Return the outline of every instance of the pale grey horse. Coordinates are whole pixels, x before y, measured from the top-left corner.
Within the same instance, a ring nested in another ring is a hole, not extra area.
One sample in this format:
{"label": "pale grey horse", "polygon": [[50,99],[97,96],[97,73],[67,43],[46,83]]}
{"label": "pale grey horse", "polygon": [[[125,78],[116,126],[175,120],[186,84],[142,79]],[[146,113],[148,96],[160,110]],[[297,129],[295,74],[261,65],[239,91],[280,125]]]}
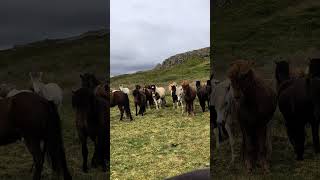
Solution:
{"label": "pale grey horse", "polygon": [[62,104],[63,97],[63,93],[61,88],[55,83],[51,83],[45,84],[42,82],[42,72],[35,72],[31,73],[30,71],[29,75],[31,79],[33,86],[34,92],[38,94],[46,99],[50,101],[52,101],[58,106]]}
{"label": "pale grey horse", "polygon": [[[235,158],[234,147],[234,133],[232,129],[234,129],[234,125],[237,121],[235,116],[236,106],[233,95],[233,93],[230,80],[226,80],[221,82],[217,84],[216,83],[210,84],[213,86],[212,89],[211,96],[212,100],[211,101],[215,107],[217,114],[217,118],[218,128],[214,128],[216,139],[216,144],[217,150],[219,147],[219,133],[222,133],[222,128],[225,128],[229,137],[229,142],[231,150],[231,163],[233,163]],[[219,131],[221,132],[216,132]]]}

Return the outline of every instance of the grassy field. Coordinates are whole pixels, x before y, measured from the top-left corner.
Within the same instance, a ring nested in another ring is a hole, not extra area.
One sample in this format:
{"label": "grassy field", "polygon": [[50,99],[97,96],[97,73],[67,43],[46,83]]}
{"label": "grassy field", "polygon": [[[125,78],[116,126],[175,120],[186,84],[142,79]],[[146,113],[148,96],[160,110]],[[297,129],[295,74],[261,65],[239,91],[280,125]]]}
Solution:
{"label": "grassy field", "polygon": [[[13,50],[0,51],[0,83],[9,83],[15,85],[20,89],[28,89],[31,85],[28,74],[31,71],[41,71],[44,73],[43,82],[56,82],[63,88],[64,94],[63,106],[61,108],[60,114],[62,121],[64,142],[68,166],[71,173],[74,179],[84,180],[91,179],[107,179],[107,173],[103,173],[101,169],[90,169],[88,174],[82,173],[82,161],[81,148],[77,133],[75,128],[75,124],[74,120],[75,116],[71,106],[71,89],[76,88],[80,86],[80,80],[79,73],[84,72],[94,72],[100,79],[104,78],[107,72],[108,64],[108,35],[101,37],[88,37],[70,42],[61,44],[49,42],[42,42],[33,47],[23,47]],[[0,146],[0,179],[32,179],[31,164],[32,166],[32,157],[23,143],[19,142],[5,146]],[[49,166],[45,164],[43,175],[45,179],[49,179],[54,176]],[[90,163],[93,152],[93,143],[89,141],[89,153]]]}
{"label": "grassy field", "polygon": [[[211,24],[211,34],[213,38],[214,60],[213,68],[219,79],[224,79],[230,62],[238,58],[254,60],[256,63],[256,69],[259,74],[268,80],[273,79],[275,66],[272,61],[281,58],[290,60],[293,66],[305,68],[307,64],[307,58],[311,56],[319,55],[320,13],[320,2],[313,0],[300,1],[294,0],[236,0],[232,5],[228,5],[222,8],[216,8],[214,12]],[[311,134],[311,129],[307,128],[308,136],[305,148],[305,160],[301,162],[295,161],[295,156],[291,145],[288,141],[282,115],[277,111],[274,116],[273,121],[273,136],[272,140],[273,148],[272,158],[270,163],[272,172],[265,177],[259,169],[251,175],[247,175],[244,168],[244,164],[240,160],[239,154],[240,142],[240,132],[236,140],[236,154],[238,155],[234,164],[230,165],[231,156],[228,142],[224,143],[221,149],[213,151],[214,163],[211,165],[215,178],[220,179],[319,179],[320,175],[320,156],[313,153]]]}
{"label": "grassy field", "polygon": [[[172,100],[169,94],[166,98],[168,108],[166,107],[160,110],[152,109],[147,109],[145,116],[135,116],[135,110],[133,102],[133,96],[130,95],[131,112],[135,120],[131,122],[127,119],[119,122],[120,116],[117,106],[111,109],[111,179],[125,180],[148,179],[162,179],[196,169],[205,167],[209,167],[210,148],[209,143],[210,136],[209,112],[202,113],[198,100],[195,101],[195,111],[196,115],[193,117],[189,117],[185,114],[181,115],[181,109],[172,109]],[[182,64],[163,70],[152,70],[129,75],[123,75],[115,77],[111,79],[111,87],[117,89],[119,84],[123,84],[127,87],[134,88],[135,84],[143,85],[152,83],[167,88],[169,82],[174,81],[180,83],[181,80],[189,80],[191,83],[197,79],[204,81],[209,78],[209,60],[191,56],[188,60]]]}

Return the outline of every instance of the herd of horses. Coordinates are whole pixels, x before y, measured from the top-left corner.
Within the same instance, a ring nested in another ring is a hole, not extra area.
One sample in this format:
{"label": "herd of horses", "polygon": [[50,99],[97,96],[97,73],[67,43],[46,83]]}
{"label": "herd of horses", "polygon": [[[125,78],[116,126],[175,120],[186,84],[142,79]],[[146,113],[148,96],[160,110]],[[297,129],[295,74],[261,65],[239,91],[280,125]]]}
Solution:
{"label": "herd of horses", "polygon": [[[253,61],[243,60],[237,60],[231,63],[227,73],[227,80],[219,81],[211,77],[204,86],[198,80],[195,89],[186,80],[179,85],[174,82],[168,86],[174,108],[181,106],[182,113],[188,112],[188,115],[194,115],[194,101],[197,95],[202,111],[206,111],[206,103],[209,107],[214,138],[217,148],[225,135],[229,140],[231,151],[231,164],[235,160],[234,143],[234,129],[238,126],[242,135],[241,156],[247,171],[249,174],[258,164],[265,172],[269,172],[269,163],[272,149],[271,140],[272,119],[277,107],[283,115],[288,137],[298,160],[303,160],[305,137],[305,129],[307,124],[311,125],[314,151],[320,153],[319,131],[320,115],[320,59],[314,58],[309,60],[308,72],[294,70],[287,61],[276,61],[275,75],[276,89],[272,87],[267,81],[259,76],[255,69]],[[55,83],[43,84],[42,79],[42,73],[29,73],[32,85],[28,90],[18,90],[13,86],[2,84],[0,88],[0,146],[8,145],[19,140],[24,142],[32,155],[35,169],[33,179],[36,180],[40,179],[45,157],[49,160],[53,170],[66,179],[73,179],[68,169],[63,139],[59,109],[62,103],[63,97],[62,89]],[[120,119],[122,121],[125,112],[128,119],[133,120],[130,108],[129,97],[131,90],[120,85],[119,90],[110,90],[109,83],[102,83],[91,73],[80,74],[81,87],[72,91],[72,106],[75,112],[75,123],[82,146],[83,172],[88,172],[88,154],[87,141],[90,137],[95,146],[91,164],[92,168],[102,167],[103,172],[107,171],[109,151],[109,125],[110,107],[118,106],[121,114]],[[147,108],[155,107],[157,109],[163,108],[166,104],[166,89],[155,85],[147,85],[143,87],[136,85],[132,92],[136,111],[136,116],[145,114]],[[176,179],[187,177],[202,177],[209,178],[209,169],[196,171],[171,178]]]}
{"label": "herd of horses", "polygon": [[[58,108],[61,106],[63,95],[62,89],[55,83],[44,84],[42,81],[42,73],[36,72],[29,73],[32,85],[28,90],[17,90],[14,85],[2,84],[0,88],[0,146],[8,145],[17,141],[24,142],[33,158],[32,170],[35,167],[33,178],[35,180],[41,179],[41,174],[46,156],[52,168],[59,176],[63,175],[64,179],[73,179],[68,169],[63,140],[61,122]],[[93,141],[95,146],[91,164],[92,168],[102,167],[103,172],[107,171],[107,162],[109,154],[108,131],[109,123],[107,120],[109,116],[109,88],[107,83],[100,83],[92,73],[86,73],[81,75],[81,88],[72,91],[72,106],[75,112],[75,123],[82,146],[83,166],[83,171],[88,173],[87,158],[88,154],[87,141],[88,136]]]}
{"label": "herd of horses", "polygon": [[305,128],[308,123],[311,127],[312,131],[313,143],[315,153],[320,153],[319,134],[320,110],[320,59],[316,58],[311,58],[306,71],[294,69],[288,61],[275,61],[275,73],[276,87],[274,88],[264,79],[261,78],[255,70],[253,61],[237,60],[231,63],[227,73],[227,79],[221,82],[219,82],[211,78],[212,91],[210,99],[212,124],[213,124],[213,132],[215,137],[216,147],[219,148],[219,144],[222,140],[224,135],[229,138],[229,142],[231,147],[231,164],[234,160],[234,141],[233,137],[236,127],[240,128],[242,136],[241,157],[248,173],[252,172],[253,168],[258,165],[263,169],[265,173],[269,172],[269,161],[271,157],[272,146],[271,145],[272,137],[271,139],[272,119],[277,107],[278,107],[284,119],[288,139],[291,144],[296,155],[296,160],[303,160],[305,140]]}
{"label": "herd of horses", "polygon": [[[172,108],[177,109],[180,105],[182,114],[186,112],[190,115],[194,116],[194,100],[198,97],[201,108],[204,113],[206,109],[206,102],[209,108],[209,101],[211,90],[211,82],[209,79],[205,85],[201,85],[201,81],[196,81],[196,88],[193,88],[187,81],[183,81],[180,86],[175,82],[169,84],[168,89],[170,91],[170,95],[172,99]],[[153,84],[154,85],[146,85],[142,87],[136,84],[135,89],[132,90],[132,94],[134,101],[136,116],[141,115],[143,117],[148,107],[150,109],[153,107],[158,110],[166,106],[166,89],[163,87],[159,87]],[[124,112],[125,112],[128,119],[133,120],[131,113],[130,107],[129,96],[131,92],[129,88],[126,88],[120,85],[118,90],[110,90],[110,103],[111,107],[118,106],[120,113],[120,120],[123,120]]]}

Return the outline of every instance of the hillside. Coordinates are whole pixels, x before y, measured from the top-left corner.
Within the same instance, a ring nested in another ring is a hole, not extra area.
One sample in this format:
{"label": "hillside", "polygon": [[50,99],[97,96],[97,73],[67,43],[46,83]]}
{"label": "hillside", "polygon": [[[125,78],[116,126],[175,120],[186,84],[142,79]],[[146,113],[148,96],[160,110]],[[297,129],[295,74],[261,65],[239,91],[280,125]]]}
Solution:
{"label": "hillside", "polygon": [[273,74],[273,60],[280,57],[291,60],[295,65],[305,65],[307,57],[316,55],[319,50],[320,41],[318,40],[320,33],[320,2],[313,0],[300,1],[296,0],[235,0],[223,6],[215,7],[211,24],[212,29],[211,34],[213,40],[214,52],[214,68],[220,78],[223,76],[229,62],[237,58],[242,58],[255,60],[258,67],[268,78]]}
{"label": "hillside", "polygon": [[[211,24],[211,35],[213,38],[214,60],[213,67],[219,79],[224,78],[230,62],[238,58],[255,60],[257,65],[257,71],[266,78],[273,78],[275,65],[274,67],[273,61],[281,57],[291,61],[294,66],[303,67],[307,65],[307,58],[318,54],[320,42],[320,2],[313,0],[297,1],[299,0],[233,0],[233,2],[223,6],[215,7]],[[311,128],[306,128],[305,159],[302,161],[296,161],[294,151],[288,139],[284,121],[281,113],[277,110],[274,115],[272,121],[272,153],[270,163],[270,169],[271,173],[263,174],[261,168],[257,168],[250,176],[245,169],[244,163],[241,158],[241,131],[235,132],[236,136],[235,146],[236,158],[234,164],[229,163],[231,159],[229,142],[224,142],[219,150],[215,148],[212,155],[213,161],[212,169],[216,179],[271,179],[319,179],[320,175],[318,169],[320,160],[320,156],[313,151],[312,144]]]}
{"label": "hillside", "polygon": [[80,80],[79,73],[84,72],[93,72],[102,80],[107,74],[107,69],[109,69],[108,56],[109,58],[109,34],[104,30],[99,31],[90,31],[81,35],[63,39],[49,39],[24,45],[16,45],[14,48],[0,51],[0,82],[14,84],[18,86],[18,88],[26,88],[30,86],[29,75],[27,74],[31,71],[40,71],[44,72],[43,81],[48,82],[57,82],[65,91],[67,94],[71,88],[78,85]]}
{"label": "hillside", "polygon": [[175,81],[179,82],[183,80],[188,80],[192,81],[197,79],[205,81],[209,78],[210,67],[209,52],[209,48],[203,48],[201,49],[187,52],[178,54],[170,57],[164,60],[162,64],[157,66],[152,70],[138,72],[133,74],[127,74],[116,76],[111,78],[111,87],[115,87],[117,88],[119,84],[124,84],[132,88],[133,88],[135,84],[144,84],[153,83],[162,84],[166,84],[171,81]]}

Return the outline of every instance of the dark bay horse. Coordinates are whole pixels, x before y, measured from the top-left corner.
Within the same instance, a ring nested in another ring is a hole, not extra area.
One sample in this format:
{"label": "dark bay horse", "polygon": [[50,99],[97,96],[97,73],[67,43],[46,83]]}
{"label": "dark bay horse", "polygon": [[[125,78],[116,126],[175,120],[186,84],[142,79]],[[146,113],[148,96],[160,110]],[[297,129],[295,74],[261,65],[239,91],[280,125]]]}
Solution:
{"label": "dark bay horse", "polygon": [[202,86],[200,81],[196,81],[196,84],[197,96],[199,100],[199,102],[203,112],[205,112],[206,107],[206,103],[208,103],[208,108],[209,106],[209,96],[210,92],[208,87],[207,89],[207,85],[203,86]]}
{"label": "dark bay horse", "polygon": [[121,113],[120,120],[124,119],[123,118],[124,111],[126,112],[126,116],[130,118],[130,120],[133,120],[131,113],[130,107],[130,103],[129,98],[127,94],[121,91],[114,91],[116,92],[112,92],[110,96],[110,107],[113,107],[118,106],[120,113]]}
{"label": "dark bay horse", "polygon": [[290,75],[289,70],[289,66],[288,62],[282,62],[276,64],[276,77],[278,89],[278,103],[279,109],[282,114],[284,118],[287,131],[288,137],[293,147],[297,157],[295,158],[298,160],[303,160],[304,149],[305,139],[305,127],[307,123],[310,123],[312,128],[313,143],[314,147],[316,153],[320,152],[319,137],[319,121],[317,121],[314,115],[314,107],[311,96],[308,94],[307,87],[307,82],[306,78],[294,78]]}
{"label": "dark bay horse", "polygon": [[194,105],[193,103],[196,97],[196,91],[191,87],[187,81],[183,81],[182,86],[184,93],[184,99],[186,103],[186,112],[188,112],[188,115],[194,115]]}
{"label": "dark bay horse", "polygon": [[150,86],[145,86],[143,89],[146,96],[147,103],[147,107],[148,105],[150,109],[152,108],[150,107],[154,105],[154,101],[152,95],[152,90]]}
{"label": "dark bay horse", "polygon": [[45,154],[52,166],[52,169],[59,174],[63,173],[64,179],[72,179],[67,166],[63,142],[62,135],[62,131],[60,123],[60,118],[56,107],[53,102],[47,100],[33,93],[23,92],[9,98],[0,99],[0,145],[5,145],[13,143],[19,139],[24,138],[27,147],[33,157],[35,168],[33,179],[38,180],[41,178],[41,174],[43,167]]}
{"label": "dark bay horse", "polygon": [[268,157],[271,150],[270,129],[269,125],[275,111],[277,103],[276,94],[270,86],[268,86],[264,80],[260,78],[254,70],[254,61],[238,60],[231,63],[228,72],[228,76],[231,81],[231,86],[233,90],[233,97],[235,98],[237,118],[242,132],[242,147],[246,168],[249,174],[251,172],[256,162],[263,168],[264,172],[269,172]]}
{"label": "dark bay horse", "polygon": [[73,92],[72,101],[73,110],[75,110],[76,118],[75,118],[78,135],[82,145],[83,167],[83,172],[88,172],[87,159],[88,155],[87,140],[88,137],[93,141],[95,146],[94,150],[94,154],[91,161],[92,167],[96,168],[100,164],[102,167],[104,172],[108,171],[107,170],[108,146],[108,136],[107,138],[108,130],[108,126],[109,122],[106,120],[109,116],[107,109],[107,102],[102,98],[94,95],[91,89],[85,88],[81,88]]}
{"label": "dark bay horse", "polygon": [[[139,89],[134,89],[133,91],[134,101],[136,112],[136,116],[138,116],[138,114],[141,114],[143,116],[146,110],[146,106],[147,102],[146,99],[146,95],[143,90]],[[139,112],[140,113],[138,113],[137,109],[138,105],[140,107]]]}

